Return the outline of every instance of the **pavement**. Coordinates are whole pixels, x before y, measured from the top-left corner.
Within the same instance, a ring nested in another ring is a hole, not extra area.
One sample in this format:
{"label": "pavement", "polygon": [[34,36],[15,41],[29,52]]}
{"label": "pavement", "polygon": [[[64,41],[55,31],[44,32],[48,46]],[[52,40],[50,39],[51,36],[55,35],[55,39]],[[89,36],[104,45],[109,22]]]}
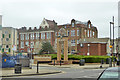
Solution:
{"label": "pavement", "polygon": [[3,69],[2,70],[2,76],[0,76],[1,77],[10,77],[21,76],[25,76],[38,75],[43,75],[52,74],[61,73],[61,71],[55,70],[51,70],[43,69],[39,68],[39,73],[37,73],[37,68],[31,68],[33,69],[26,68],[22,68],[22,73],[20,74],[15,74],[14,70],[15,72],[14,68],[5,68]]}
{"label": "pavement", "polygon": [[[56,65],[54,66],[55,65],[43,64],[39,64],[40,67],[51,67],[64,68],[75,68],[88,69],[100,69],[100,65],[102,64],[99,63],[85,63],[85,65],[83,66],[78,65],[80,64],[75,64],[63,65],[59,66],[61,65]],[[103,64],[102,67],[104,68],[108,68],[109,66],[109,64]],[[38,65],[34,64],[32,65],[36,67]]]}
{"label": "pavement", "polygon": [[[76,68],[85,69],[100,69],[100,64],[98,63],[93,64],[91,63],[87,63],[83,66],[79,66],[79,64],[77,64],[63,65],[59,66],[61,65],[54,65],[56,66],[52,65],[44,64],[39,64],[39,73],[35,73],[37,72],[37,64],[32,64],[33,69],[32,67],[32,69],[26,68],[22,68],[22,73],[20,74],[15,74],[14,72],[14,68],[3,68],[2,71],[2,76],[0,76],[1,77],[9,77],[20,76],[24,76],[39,75],[43,75],[52,74],[61,73],[63,72],[59,70],[55,70],[51,69],[50,71],[50,67],[54,68],[54,67],[61,68],[74,68],[78,69]],[[102,66],[103,68],[102,69],[109,67],[109,64],[103,64]],[[45,67],[49,67],[48,69]]]}

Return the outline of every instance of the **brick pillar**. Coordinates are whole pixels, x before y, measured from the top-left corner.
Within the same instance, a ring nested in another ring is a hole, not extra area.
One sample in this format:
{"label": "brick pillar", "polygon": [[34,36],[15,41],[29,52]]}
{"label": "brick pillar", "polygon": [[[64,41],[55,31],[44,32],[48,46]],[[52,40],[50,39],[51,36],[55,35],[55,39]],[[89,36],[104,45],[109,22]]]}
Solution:
{"label": "brick pillar", "polygon": [[68,38],[66,38],[64,42],[64,61],[68,61]]}
{"label": "brick pillar", "polygon": [[60,61],[61,59],[61,45],[59,41],[59,39],[57,39],[57,61]]}

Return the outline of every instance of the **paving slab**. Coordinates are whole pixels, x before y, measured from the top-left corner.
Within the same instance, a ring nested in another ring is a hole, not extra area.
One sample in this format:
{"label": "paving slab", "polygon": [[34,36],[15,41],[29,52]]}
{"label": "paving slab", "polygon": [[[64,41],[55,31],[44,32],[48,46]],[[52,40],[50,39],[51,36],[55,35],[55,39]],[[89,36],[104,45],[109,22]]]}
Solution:
{"label": "paving slab", "polygon": [[0,77],[7,77],[20,76],[24,76],[37,75],[41,75],[52,74],[61,73],[61,71],[54,70],[40,69],[39,68],[39,73],[37,73],[37,69],[35,68],[31,69],[27,68],[23,68],[22,71],[23,72],[19,74],[15,74],[14,69],[15,68],[6,68],[2,69],[2,75]]}

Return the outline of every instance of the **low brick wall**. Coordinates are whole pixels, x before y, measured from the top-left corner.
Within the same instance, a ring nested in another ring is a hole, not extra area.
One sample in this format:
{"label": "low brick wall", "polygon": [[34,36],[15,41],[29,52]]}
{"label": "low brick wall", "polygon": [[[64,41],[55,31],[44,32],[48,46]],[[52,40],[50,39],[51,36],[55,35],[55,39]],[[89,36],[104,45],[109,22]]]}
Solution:
{"label": "low brick wall", "polygon": [[44,61],[42,62],[47,62],[51,61],[51,56],[45,55],[38,55],[40,56],[36,55],[38,56],[34,56],[34,64],[37,64],[37,61],[42,61],[40,62]]}

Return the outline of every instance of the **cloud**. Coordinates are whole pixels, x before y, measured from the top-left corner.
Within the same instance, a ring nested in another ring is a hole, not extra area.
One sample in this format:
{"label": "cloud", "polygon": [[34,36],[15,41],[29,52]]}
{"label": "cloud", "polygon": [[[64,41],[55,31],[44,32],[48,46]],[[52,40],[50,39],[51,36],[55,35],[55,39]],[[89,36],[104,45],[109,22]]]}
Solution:
{"label": "cloud", "polygon": [[38,27],[40,24],[43,18],[46,18],[52,20],[54,19],[58,24],[63,24],[70,23],[70,20],[74,18],[74,19],[79,20],[84,22],[85,21],[91,20],[94,26],[95,25],[98,29],[99,33],[99,37],[108,37],[109,35],[109,23],[112,19],[112,16],[115,16],[115,21],[117,24],[117,4],[118,0],[82,0],[3,0],[2,3],[3,3],[2,5],[3,23],[4,21],[3,25],[6,26],[19,27],[26,26],[30,27],[29,26],[33,27],[36,26]]}

